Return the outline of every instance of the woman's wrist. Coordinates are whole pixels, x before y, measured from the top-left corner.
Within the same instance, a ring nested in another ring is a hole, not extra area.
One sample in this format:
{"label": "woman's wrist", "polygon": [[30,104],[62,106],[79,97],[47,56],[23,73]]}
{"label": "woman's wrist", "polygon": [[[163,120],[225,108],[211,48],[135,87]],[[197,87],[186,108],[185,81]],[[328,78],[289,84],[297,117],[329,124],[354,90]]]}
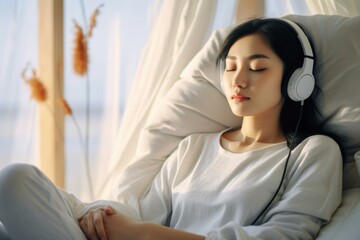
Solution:
{"label": "woman's wrist", "polygon": [[143,223],[138,223],[137,227],[136,225],[137,230],[136,230],[139,237],[139,239],[144,240],[203,240],[206,238],[205,237],[195,234],[167,227],[157,224],[146,222],[141,222]]}

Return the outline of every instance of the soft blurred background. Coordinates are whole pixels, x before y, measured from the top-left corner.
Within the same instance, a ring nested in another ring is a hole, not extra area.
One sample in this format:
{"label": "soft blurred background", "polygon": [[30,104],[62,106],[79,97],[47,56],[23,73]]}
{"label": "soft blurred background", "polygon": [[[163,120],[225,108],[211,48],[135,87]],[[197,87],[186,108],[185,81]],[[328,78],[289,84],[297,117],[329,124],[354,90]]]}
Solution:
{"label": "soft blurred background", "polygon": [[[193,1],[185,0],[63,0],[63,23],[57,26],[63,26],[63,95],[71,106],[82,132],[86,132],[86,81],[84,77],[80,77],[75,74],[72,67],[74,43],[74,20],[83,26],[90,18],[93,11],[102,4],[92,38],[88,41],[89,65],[88,75],[90,84],[89,97],[90,110],[89,141],[89,158],[90,170],[95,196],[91,196],[88,186],[84,162],[84,149],[80,142],[78,132],[72,118],[66,116],[64,124],[64,133],[57,136],[57,142],[63,142],[64,156],[64,169],[58,169],[64,177],[64,182],[56,183],[85,201],[104,196],[102,190],[113,173],[112,169],[120,160],[127,164],[131,159],[133,151],[130,146],[146,118],[138,112],[149,109],[149,104],[165,90],[158,86],[155,75],[151,75],[151,69],[169,68],[166,63],[156,62],[158,55],[164,54],[162,42],[153,42],[159,38],[166,42],[187,32],[186,28],[167,26],[167,19],[179,18],[179,26],[187,26],[187,19],[191,19],[193,24],[201,20],[207,27],[202,33],[199,45],[193,47],[199,49],[213,31],[255,16],[279,17],[288,14],[310,15],[318,13],[329,14],[352,15],[348,12],[342,13],[341,3],[350,6],[353,1],[293,1],[271,0],[259,1],[229,0],[220,1],[212,0]],[[38,110],[43,107],[31,98],[29,87],[21,78],[21,73],[29,62],[34,70],[39,68],[39,54],[43,47],[38,43],[40,35],[49,33],[39,31],[39,5],[61,0],[0,0],[0,169],[9,164],[23,162],[43,168],[40,153],[42,149],[47,147],[45,143],[41,142],[39,137],[42,127]],[[140,97],[139,91],[147,89],[149,85],[154,87],[153,95]],[[254,11],[243,10],[249,3]],[[198,7],[198,11],[190,11],[189,7]],[[149,58],[154,58],[154,67],[149,62]],[[210,12],[200,13],[205,8]],[[144,72],[150,73],[148,79]]]}

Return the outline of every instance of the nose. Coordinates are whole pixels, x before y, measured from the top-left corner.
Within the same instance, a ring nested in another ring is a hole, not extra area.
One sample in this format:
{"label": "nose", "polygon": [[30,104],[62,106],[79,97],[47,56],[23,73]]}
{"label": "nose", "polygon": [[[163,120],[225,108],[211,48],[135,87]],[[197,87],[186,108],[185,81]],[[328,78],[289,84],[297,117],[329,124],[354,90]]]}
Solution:
{"label": "nose", "polygon": [[232,86],[235,88],[246,88],[248,84],[248,82],[246,74],[242,73],[242,71],[239,72],[239,73],[235,75],[232,82]]}

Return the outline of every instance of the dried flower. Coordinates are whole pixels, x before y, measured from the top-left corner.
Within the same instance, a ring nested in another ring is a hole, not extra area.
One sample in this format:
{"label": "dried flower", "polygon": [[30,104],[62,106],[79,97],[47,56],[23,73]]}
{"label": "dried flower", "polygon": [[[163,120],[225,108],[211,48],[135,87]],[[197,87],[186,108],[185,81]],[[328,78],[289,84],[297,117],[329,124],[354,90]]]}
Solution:
{"label": "dried flower", "polygon": [[82,28],[74,20],[74,25],[76,29],[75,38],[75,45],[73,59],[73,65],[75,73],[76,73],[82,76],[85,75],[88,69],[88,56],[87,45],[87,41],[84,35]]}
{"label": "dried flower", "polygon": [[87,36],[89,39],[92,35],[92,32],[94,27],[95,27],[97,22],[96,21],[97,16],[99,15],[100,11],[99,9],[104,5],[102,4],[97,8],[95,9],[90,19],[90,24]]}
{"label": "dried flower", "polygon": [[62,107],[66,115],[72,115],[72,110],[70,106],[68,105],[67,101],[63,98],[58,98],[57,100],[58,104]]}
{"label": "dried flower", "polygon": [[43,102],[46,101],[47,97],[47,93],[45,88],[41,81],[36,77],[31,77],[27,82],[30,86],[32,90],[32,94],[31,95],[35,100],[39,102]]}
{"label": "dried flower", "polygon": [[29,65],[29,63],[24,69],[21,74],[22,77],[25,82],[30,85],[31,91],[31,97],[37,101],[40,102],[45,102],[47,99],[47,92],[43,84],[40,80],[36,75],[36,72],[33,68],[32,72],[32,76],[28,79],[26,77],[26,72]]}

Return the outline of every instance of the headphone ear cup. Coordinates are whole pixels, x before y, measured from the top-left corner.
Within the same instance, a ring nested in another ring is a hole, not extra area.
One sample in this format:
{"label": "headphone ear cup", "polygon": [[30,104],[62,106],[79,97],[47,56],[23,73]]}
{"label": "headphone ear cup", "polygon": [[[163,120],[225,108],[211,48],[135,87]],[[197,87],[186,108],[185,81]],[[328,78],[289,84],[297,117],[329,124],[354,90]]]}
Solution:
{"label": "headphone ear cup", "polygon": [[314,76],[310,73],[304,71],[304,68],[300,68],[296,70],[295,70],[293,74],[291,76],[288,83],[288,90],[287,88],[288,96],[294,101],[302,101],[308,98],[312,93],[314,89],[315,85],[315,83]]}

